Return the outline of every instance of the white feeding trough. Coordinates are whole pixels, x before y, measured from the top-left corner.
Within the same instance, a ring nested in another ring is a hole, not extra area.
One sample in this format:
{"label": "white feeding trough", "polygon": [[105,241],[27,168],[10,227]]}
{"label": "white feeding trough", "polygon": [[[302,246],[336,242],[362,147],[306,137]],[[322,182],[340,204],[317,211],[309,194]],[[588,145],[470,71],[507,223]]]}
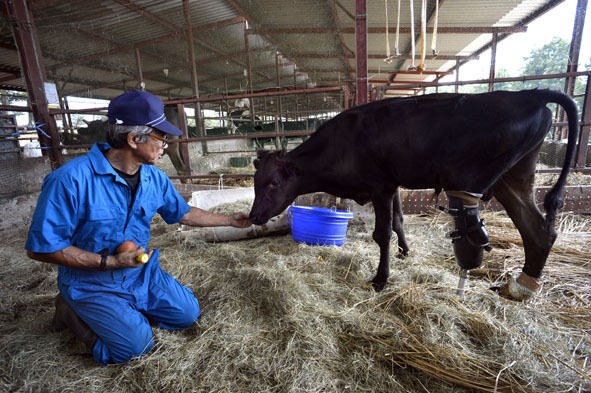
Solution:
{"label": "white feeding trough", "polygon": [[[284,234],[289,232],[289,225],[286,212],[284,212],[273,218],[263,225],[252,225],[247,228],[235,228],[230,226],[212,227],[194,227],[183,225],[181,227],[181,237],[185,236],[209,242],[229,241],[254,238],[269,235]],[[227,214],[242,211],[248,215],[254,199],[254,187],[247,188],[234,188],[219,190],[207,190],[197,191],[193,193],[189,205],[205,210],[215,212]]]}

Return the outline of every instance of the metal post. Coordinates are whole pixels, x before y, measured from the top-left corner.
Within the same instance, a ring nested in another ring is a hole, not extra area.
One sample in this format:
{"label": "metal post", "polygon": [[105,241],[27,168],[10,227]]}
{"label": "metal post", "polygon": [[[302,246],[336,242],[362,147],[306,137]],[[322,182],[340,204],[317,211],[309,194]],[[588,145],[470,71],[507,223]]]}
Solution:
{"label": "metal post", "polygon": [[[184,165],[184,175],[188,176],[191,175],[190,157],[187,142],[180,142],[179,145],[179,152]],[[178,118],[179,127],[183,132],[182,138],[187,140],[188,136],[188,129],[183,104],[177,104]]]}
{"label": "metal post", "polygon": [[305,98],[306,96],[306,131],[309,131],[309,124],[310,108],[309,97],[306,93]]}
{"label": "metal post", "polygon": [[349,86],[345,86],[343,87],[344,93],[343,106],[343,110],[347,110],[348,109],[351,107],[351,95],[350,88]]}
{"label": "metal post", "polygon": [[[576,158],[575,163],[575,167],[582,168],[586,166],[586,159],[588,152],[588,148],[591,126],[587,125],[581,125]],[[587,80],[582,115],[581,122],[582,124],[591,122],[591,76],[587,76]]]}
{"label": "metal post", "polygon": [[[224,99],[226,110],[227,126],[230,131],[233,124],[233,123],[231,119],[229,103],[227,99]],[[228,88],[227,79],[228,78],[224,77],[224,82],[225,96],[228,96]]]}
{"label": "metal post", "polygon": [[[70,131],[73,131],[73,125],[71,115],[72,114],[68,113],[66,115],[69,128]],[[70,109],[69,106],[68,96],[64,96],[63,99],[65,109],[68,110]]]}
{"label": "metal post", "polygon": [[[248,23],[245,19],[243,22],[243,30],[245,49],[246,54],[247,70],[248,92],[253,93],[252,78],[252,72],[250,52],[249,45],[249,35],[247,32],[248,28],[247,23]],[[251,96],[249,99],[250,114],[252,127],[255,128],[255,115],[254,100]]]}
{"label": "metal post", "polygon": [[45,90],[45,70],[41,61],[43,57],[40,48],[33,18],[28,8],[26,0],[7,0],[9,16],[14,21],[13,32],[19,53],[24,76],[26,82],[29,99],[36,124],[44,124],[39,127],[44,130],[37,132],[41,146],[50,148],[43,149],[43,153],[49,156],[52,169],[58,169],[64,162],[60,149],[60,142],[54,117],[50,115]]}
{"label": "metal post", "polygon": [[[71,115],[67,112],[62,114],[62,126],[64,134],[72,132]],[[69,108],[66,98],[62,94],[62,90],[65,84],[60,88],[56,86],[60,108],[62,110],[68,110]]]}
{"label": "metal post", "polygon": [[[282,107],[281,103],[283,99],[279,96],[280,97],[276,97],[277,102],[276,103],[275,129],[276,134],[279,134],[279,124],[282,114]],[[280,86],[280,82],[279,59],[279,54],[277,51],[275,56],[276,78],[276,84],[279,89]],[[274,138],[275,147],[278,151],[281,146],[279,136]]]}
{"label": "metal post", "polygon": [[[498,38],[498,30],[499,29],[495,28],[494,29],[492,37],[491,54],[491,60],[489,76],[490,80],[495,78],[495,72],[496,54]],[[491,92],[494,90],[494,83],[490,81],[488,91]]]}
{"label": "metal post", "polygon": [[[191,21],[189,0],[183,0],[183,8],[185,20],[189,59],[191,66],[191,78],[193,91],[193,95],[197,98],[199,98],[199,90],[194,50],[194,44]],[[202,119],[200,102],[197,102],[194,107],[195,109],[195,119],[197,134],[201,137],[205,136]],[[202,150],[204,155],[207,154],[207,142],[202,140]]]}
{"label": "metal post", "polygon": [[456,72],[456,76],[455,80],[456,82],[455,89],[455,93],[458,93],[459,89],[459,84],[457,84],[459,81],[460,65],[460,61],[459,57],[456,57],[456,68],[455,66]]}
{"label": "metal post", "polygon": [[368,84],[367,69],[367,36],[368,32],[367,27],[367,21],[366,0],[355,0],[356,9],[355,18],[355,31],[356,53],[356,71],[357,105],[362,105],[367,103]]}
{"label": "metal post", "polygon": [[[578,0],[573,28],[572,36],[569,53],[567,68],[566,72],[576,72],[578,63],[585,19],[587,4],[587,0]],[[575,93],[574,92],[576,77],[567,77],[565,80],[565,93],[571,96]],[[567,127],[561,127],[561,138],[566,138],[568,133]],[[560,107],[560,112],[559,121],[564,121],[565,115],[564,110]]]}

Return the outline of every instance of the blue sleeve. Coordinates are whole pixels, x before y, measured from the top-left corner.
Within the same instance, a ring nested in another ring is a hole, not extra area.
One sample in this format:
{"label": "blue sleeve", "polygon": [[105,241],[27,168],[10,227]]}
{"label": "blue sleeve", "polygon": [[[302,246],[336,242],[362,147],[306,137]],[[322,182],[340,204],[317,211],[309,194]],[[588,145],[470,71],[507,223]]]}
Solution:
{"label": "blue sleeve", "polygon": [[163,199],[163,205],[157,210],[167,224],[178,223],[185,214],[190,210],[190,206],[188,204],[178,192],[173,185],[168,177],[164,176]]}
{"label": "blue sleeve", "polygon": [[71,245],[73,234],[78,222],[77,214],[78,208],[77,194],[75,189],[76,185],[67,177],[59,176],[54,172],[47,176],[43,184],[41,193],[38,200],[29,231],[28,237],[25,245],[25,249],[35,252],[42,253],[49,253],[61,250]]}

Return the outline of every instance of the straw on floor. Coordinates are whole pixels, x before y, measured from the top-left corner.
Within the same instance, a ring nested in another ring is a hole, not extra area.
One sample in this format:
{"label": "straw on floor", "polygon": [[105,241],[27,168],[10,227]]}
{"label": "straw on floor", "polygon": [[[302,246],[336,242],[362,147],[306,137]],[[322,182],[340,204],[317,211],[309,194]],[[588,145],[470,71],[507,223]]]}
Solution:
{"label": "straw on floor", "polygon": [[482,267],[471,273],[464,300],[456,296],[457,270],[450,242],[444,234],[452,229],[448,216],[436,214],[406,217],[405,226],[412,253],[405,259],[391,257],[391,277],[385,290],[376,294],[369,284],[377,266],[379,250],[371,238],[372,222],[351,222],[346,243],[341,247],[315,247],[293,242],[290,235],[216,244],[179,236],[174,227],[155,219],[151,245],[162,250],[161,265],[199,297],[203,315],[193,327],[180,333],[155,328],[156,345],[150,354],[125,365],[97,367],[68,332],[56,333],[49,329],[56,289],[56,267],[27,259],[22,249],[24,237],[1,246],[0,267],[2,297],[0,301],[0,391],[13,392],[441,392],[587,392],[591,390],[591,220],[584,216],[562,214],[558,223],[559,237],[548,261],[540,294],[530,302],[518,303],[500,298],[488,288],[502,283],[508,275],[519,272],[524,259],[520,236],[504,213],[484,213],[494,248],[486,257]]}

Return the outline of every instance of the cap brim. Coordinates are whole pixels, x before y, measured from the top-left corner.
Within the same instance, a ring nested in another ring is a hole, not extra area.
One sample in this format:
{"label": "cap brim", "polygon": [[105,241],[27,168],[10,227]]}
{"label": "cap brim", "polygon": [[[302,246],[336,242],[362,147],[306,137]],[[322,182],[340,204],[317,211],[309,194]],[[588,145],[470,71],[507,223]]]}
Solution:
{"label": "cap brim", "polygon": [[157,129],[165,133],[176,136],[179,136],[183,134],[183,132],[171,123],[165,120],[157,124],[152,125],[152,127]]}

